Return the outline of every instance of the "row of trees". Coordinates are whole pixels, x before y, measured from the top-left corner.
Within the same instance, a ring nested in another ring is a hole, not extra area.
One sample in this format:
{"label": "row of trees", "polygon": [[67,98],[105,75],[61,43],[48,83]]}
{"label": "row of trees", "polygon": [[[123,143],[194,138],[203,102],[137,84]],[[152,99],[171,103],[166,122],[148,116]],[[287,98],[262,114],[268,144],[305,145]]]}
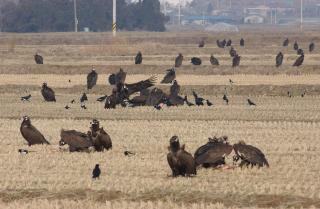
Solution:
{"label": "row of trees", "polygon": [[[20,0],[18,3],[10,1],[4,3],[0,8],[0,23],[1,31],[14,32],[49,32],[54,31],[58,32],[67,31],[73,31],[74,25],[73,0]],[[119,29],[126,30],[165,31],[165,24],[168,20],[160,11],[160,5],[159,0],[140,0],[135,3],[128,3],[124,0],[117,0],[117,11],[118,17],[117,24]],[[112,22],[112,0],[77,0],[77,9],[79,24],[79,29],[87,27],[94,31],[106,31],[111,30]]]}

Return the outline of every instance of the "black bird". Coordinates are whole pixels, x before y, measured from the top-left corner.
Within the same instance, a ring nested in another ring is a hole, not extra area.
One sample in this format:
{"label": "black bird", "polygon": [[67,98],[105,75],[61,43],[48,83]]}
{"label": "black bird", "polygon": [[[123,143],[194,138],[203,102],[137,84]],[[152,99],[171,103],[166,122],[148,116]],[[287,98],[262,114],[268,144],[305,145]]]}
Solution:
{"label": "black bird", "polygon": [[297,55],[304,55],[304,53],[303,48],[302,50],[301,48],[297,50]]}
{"label": "black bird", "polygon": [[198,106],[200,106],[204,105],[203,100],[204,102],[204,99],[200,97],[198,97],[198,96],[193,90],[193,95],[195,100],[195,104]]}
{"label": "black bird", "polygon": [[223,97],[223,99],[226,103],[228,106],[229,100],[226,94],[224,94]]}
{"label": "black bird", "polygon": [[288,90],[287,94],[290,99],[292,96],[291,92],[289,91]]}
{"label": "black bird", "polygon": [[232,67],[236,67],[240,65],[240,61],[241,57],[240,56],[236,54],[233,58],[232,63]]}
{"label": "black bird", "polygon": [[107,95],[100,97],[97,99],[97,101],[102,102],[109,96]]}
{"label": "black bird", "polygon": [[207,104],[207,106],[212,106],[214,104],[208,100],[206,100]]}
{"label": "black bird", "polygon": [[71,80],[69,78],[68,82],[71,83]]}
{"label": "black bird", "polygon": [[304,91],[301,95],[301,97],[304,97],[306,94],[306,90],[304,90]]}
{"label": "black bird", "polygon": [[124,155],[127,156],[131,156],[136,154],[132,152],[126,150],[125,152],[124,150]]}
{"label": "black bird", "polygon": [[25,155],[29,153],[29,151],[24,149],[18,149],[18,151],[21,155]]}
{"label": "black bird", "polygon": [[142,55],[143,54],[139,51],[136,56],[135,59],[135,64],[141,64],[142,62],[142,58],[143,60]]}
{"label": "black bird", "polygon": [[283,57],[284,57],[282,52],[279,52],[276,57],[276,67],[278,67],[282,65],[283,61]]}
{"label": "black bird", "polygon": [[229,39],[226,44],[227,47],[232,45],[232,41],[233,40]]}
{"label": "black bird", "polygon": [[215,58],[211,53],[210,62],[213,66],[214,65],[218,66],[219,64],[219,62],[217,58]]}
{"label": "black bird", "polygon": [[21,97],[21,101],[29,101],[30,103],[31,94],[29,94],[29,95]]}
{"label": "black bird", "polygon": [[74,99],[69,103],[74,104],[75,102],[75,100]]}
{"label": "black bird", "polygon": [[304,55],[300,55],[296,60],[294,64],[292,65],[298,67],[302,65],[304,61]]}
{"label": "black bird", "polygon": [[70,106],[67,105],[63,108],[67,109],[70,109]]}
{"label": "black bird", "polygon": [[194,65],[201,65],[202,62],[200,58],[196,57],[194,57],[191,59],[191,63]]}
{"label": "black bird", "polygon": [[232,47],[231,47],[229,51],[229,53],[231,57],[235,57],[237,54],[236,50]]}
{"label": "black bird", "polygon": [[93,68],[91,72],[87,75],[87,88],[88,90],[93,88],[96,84],[97,83],[98,75],[94,68]]}
{"label": "black bird", "polygon": [[82,103],[86,101],[88,101],[88,99],[86,93],[83,93],[80,99],[81,104]]}
{"label": "black bird", "polygon": [[205,42],[203,38],[199,43],[198,46],[199,48],[203,48],[205,46]]}
{"label": "black bird", "polygon": [[45,101],[50,102],[56,102],[55,96],[55,92],[49,87],[48,88],[47,83],[43,83],[42,87],[41,92],[42,95],[45,100]]}
{"label": "black bird", "polygon": [[229,81],[230,85],[234,84],[234,81],[231,79],[229,79]]}
{"label": "black bird", "polygon": [[34,55],[34,59],[36,63],[37,64],[43,64],[43,57],[37,53]]}
{"label": "black bird", "polygon": [[187,95],[186,97],[185,95],[184,100],[189,107],[192,106],[194,106],[194,104],[188,101]]}
{"label": "black bird", "polygon": [[241,38],[240,41],[240,46],[242,46],[242,48],[245,44],[245,42],[243,38]]}
{"label": "black bird", "polygon": [[183,61],[183,56],[180,52],[179,55],[176,57],[175,62],[175,67],[177,68],[181,66]]}
{"label": "black bird", "polygon": [[249,99],[247,99],[248,105],[251,106],[256,106],[256,104],[252,101]]}
{"label": "black bird", "polygon": [[173,67],[172,69],[168,69],[166,74],[162,81],[160,82],[162,83],[169,84],[167,83],[172,83],[173,79],[174,81],[176,77],[175,69]]}
{"label": "black bird", "polygon": [[220,48],[224,48],[226,44],[226,40],[221,41],[219,40],[216,41],[218,47]]}
{"label": "black bird", "polygon": [[87,109],[88,108],[84,105],[86,104],[81,104],[81,108],[83,109]]}
{"label": "black bird", "polygon": [[314,42],[311,42],[309,45],[309,52],[313,52],[315,48],[315,46]]}
{"label": "black bird", "polygon": [[297,42],[295,41],[293,48],[293,49],[297,51],[299,48],[299,46]]}
{"label": "black bird", "polygon": [[98,180],[101,173],[101,171],[99,167],[99,164],[96,164],[95,167],[92,172],[92,178],[94,179],[98,178]]}
{"label": "black bird", "polygon": [[283,43],[283,46],[286,47],[289,45],[289,40],[290,39],[286,38]]}

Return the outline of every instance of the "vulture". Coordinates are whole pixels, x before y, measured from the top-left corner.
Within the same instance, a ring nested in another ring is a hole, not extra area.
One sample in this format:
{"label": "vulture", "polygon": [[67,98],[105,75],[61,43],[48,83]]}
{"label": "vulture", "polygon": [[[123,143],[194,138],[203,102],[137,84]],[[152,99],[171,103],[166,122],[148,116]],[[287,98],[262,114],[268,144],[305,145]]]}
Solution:
{"label": "vulture", "polygon": [[231,47],[229,51],[229,53],[231,57],[235,57],[237,54],[236,50],[232,47]]}
{"label": "vulture", "polygon": [[232,41],[233,40],[229,39],[226,44],[227,47],[232,45]]}
{"label": "vulture", "polygon": [[171,83],[172,83],[172,82],[176,77],[175,70],[173,67],[172,69],[168,69],[167,72],[167,73],[161,82],[162,83],[166,84]]}
{"label": "vulture", "polygon": [[283,46],[286,47],[289,45],[289,40],[290,39],[286,38],[283,43]]}
{"label": "vulture", "polygon": [[195,161],[193,157],[189,152],[185,151],[185,147],[184,145],[180,146],[179,138],[177,136],[173,136],[170,140],[170,145],[168,148],[169,152],[167,155],[167,160],[170,167],[172,171],[172,175],[173,177],[182,176],[189,176],[196,175],[196,166]]}
{"label": "vulture", "polygon": [[92,141],[89,135],[84,133],[79,132],[74,130],[64,130],[62,129],[60,134],[61,140],[59,141],[59,145],[62,146],[66,144],[69,145],[69,150],[70,152],[81,151],[87,151],[89,147],[93,146]]}
{"label": "vulture", "polygon": [[94,70],[96,69],[92,69],[92,70],[87,76],[87,88],[88,90],[93,88],[96,84],[97,83],[98,75],[96,71]]}
{"label": "vulture", "polygon": [[215,66],[218,66],[219,64],[219,62],[217,58],[215,58],[211,53],[210,62],[211,64]]}
{"label": "vulture", "polygon": [[218,47],[221,48],[225,48],[226,44],[226,40],[221,41],[219,40],[216,41]]}
{"label": "vulture", "polygon": [[94,145],[95,150],[99,152],[104,151],[105,148],[107,150],[112,149],[112,142],[110,137],[104,130],[102,126],[100,129],[99,125],[99,121],[95,119],[92,121],[89,133],[90,138],[91,136],[93,147]]}
{"label": "vulture", "polygon": [[116,84],[121,83],[123,84],[125,82],[126,76],[127,73],[122,70],[124,69],[120,68],[119,72],[115,74],[111,74],[108,79],[110,85],[118,85]]}
{"label": "vulture", "polygon": [[142,55],[143,54],[139,51],[136,56],[135,59],[135,64],[141,64],[142,62],[142,58],[143,60]]}
{"label": "vulture", "polygon": [[175,79],[171,87],[170,88],[170,95],[172,95],[177,96],[180,92],[180,86],[176,80]]}
{"label": "vulture", "polygon": [[117,104],[117,94],[118,94],[115,88],[114,88],[111,95],[106,97],[105,100],[105,104],[104,108],[107,109],[115,109]]}
{"label": "vulture", "polygon": [[309,45],[309,52],[313,52],[315,48],[315,46],[314,42],[311,42]]}
{"label": "vulture", "polygon": [[43,97],[46,100],[44,101],[51,102],[56,102],[55,96],[55,92],[49,87],[48,88],[47,83],[43,83],[41,90],[41,93]]}
{"label": "vulture", "polygon": [[304,60],[304,55],[303,54],[299,56],[296,60],[293,65],[294,66],[298,67],[302,65]]}
{"label": "vulture", "polygon": [[194,58],[191,58],[191,63],[194,65],[201,65],[202,62],[200,58],[196,57],[192,57]]}
{"label": "vulture", "polygon": [[276,67],[278,67],[282,65],[283,61],[283,59],[284,57],[282,52],[279,52],[276,57]]}
{"label": "vulture", "polygon": [[200,97],[196,94],[197,93],[193,91],[193,95],[195,100],[195,104],[198,106],[203,106],[204,105],[203,100],[204,102],[204,99]]}
{"label": "vulture", "polygon": [[205,42],[203,38],[199,43],[198,46],[199,48],[203,48],[205,46]]}
{"label": "vulture", "polygon": [[299,48],[298,43],[295,41],[293,48],[296,52]]}
{"label": "vulture", "polygon": [[240,41],[240,46],[242,46],[242,48],[245,44],[245,42],[243,38],[241,38]]}
{"label": "vulture", "polygon": [[240,65],[240,61],[241,57],[240,56],[236,54],[233,58],[232,63],[232,67],[236,67]]}
{"label": "vulture", "polygon": [[235,152],[235,156],[233,158],[234,162],[241,160],[240,165],[240,167],[245,166],[249,167],[247,166],[251,165],[252,167],[255,166],[261,167],[265,166],[269,167],[269,164],[262,151],[255,147],[251,145],[248,145],[243,142],[239,142],[239,143],[233,145],[233,148]]}
{"label": "vulture", "polygon": [[151,76],[151,77],[145,80],[130,84],[122,84],[117,86],[117,91],[121,94],[125,94],[125,96],[129,96],[134,93],[139,92],[152,86],[153,86],[156,80],[156,76]]}
{"label": "vulture", "polygon": [[162,90],[157,88],[153,88],[150,92],[148,96],[147,97],[146,102],[145,102],[147,106],[155,106],[160,104],[161,103],[165,102],[167,96],[165,94]]}
{"label": "vulture", "polygon": [[303,55],[304,53],[303,48],[302,50],[301,48],[297,50],[297,55]]}
{"label": "vulture", "polygon": [[177,68],[181,66],[183,61],[183,56],[180,52],[179,55],[176,57],[175,62],[175,67]]}
{"label": "vulture", "polygon": [[88,99],[86,93],[83,93],[80,99],[81,104],[82,103],[86,101],[88,101]]}
{"label": "vulture", "polygon": [[248,105],[251,106],[256,106],[256,104],[252,101],[249,99],[247,99]]}
{"label": "vulture", "polygon": [[37,144],[50,144],[45,138],[40,131],[37,130],[31,123],[31,121],[29,117],[28,116],[24,116],[20,127],[20,131],[23,137],[28,143],[29,146]]}
{"label": "vulture", "polygon": [[219,138],[213,137],[215,138],[209,138],[209,142],[206,144],[202,146],[197,149],[194,155],[195,163],[196,161],[196,166],[200,166],[201,165],[206,168],[213,167],[213,168],[225,164],[225,157],[229,155],[232,151],[234,147],[227,142],[227,137],[225,136],[223,137]]}
{"label": "vulture", "polygon": [[36,53],[34,56],[34,61],[35,59],[36,64],[43,64],[43,57],[40,55]]}

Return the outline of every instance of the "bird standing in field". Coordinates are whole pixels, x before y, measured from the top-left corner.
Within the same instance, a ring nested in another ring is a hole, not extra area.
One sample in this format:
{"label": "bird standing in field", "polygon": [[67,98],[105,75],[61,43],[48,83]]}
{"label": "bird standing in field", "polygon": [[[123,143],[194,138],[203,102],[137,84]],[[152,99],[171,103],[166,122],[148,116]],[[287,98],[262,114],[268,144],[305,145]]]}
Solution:
{"label": "bird standing in field", "polygon": [[314,42],[311,42],[309,45],[309,52],[313,52],[315,48],[315,46]]}
{"label": "bird standing in field", "polygon": [[199,48],[203,48],[205,46],[205,42],[203,38],[199,43],[198,46]]}
{"label": "bird standing in field", "polygon": [[194,58],[191,58],[191,63],[194,65],[201,65],[202,62],[200,58],[196,57],[192,57]]}
{"label": "bird standing in field", "polygon": [[226,103],[227,106],[229,102],[229,100],[226,94],[224,94],[223,97],[223,99]]}
{"label": "bird standing in field", "polygon": [[249,99],[247,99],[248,105],[251,106],[256,106],[256,104],[252,101]]}
{"label": "bird standing in field", "polygon": [[21,101],[26,101],[30,102],[31,94],[29,94],[29,95],[21,97]]}
{"label": "bird standing in field", "polygon": [[299,46],[296,40],[293,47],[293,48],[296,52],[299,48]]}
{"label": "bird standing in field", "polygon": [[139,51],[136,56],[135,59],[135,64],[142,64],[142,58],[143,60],[142,55],[142,53]]}
{"label": "bird standing in field", "polygon": [[203,100],[204,102],[204,99],[200,97],[196,94],[197,93],[193,91],[193,95],[195,100],[195,104],[198,106],[203,106],[204,105]]}
{"label": "bird standing in field", "polygon": [[283,61],[283,57],[284,57],[282,52],[279,52],[276,57],[276,67],[278,67],[282,65]]}
{"label": "bird standing in field", "polygon": [[304,61],[304,54],[303,54],[299,56],[296,60],[293,65],[294,67],[298,67],[302,65]]}
{"label": "bird standing in field", "polygon": [[241,38],[240,41],[240,46],[242,46],[242,48],[245,44],[245,42],[243,38]]}
{"label": "bird standing in field", "polygon": [[43,57],[37,53],[34,55],[34,59],[36,63],[37,64],[43,64]]}
{"label": "bird standing in field", "polygon": [[290,39],[286,38],[283,43],[283,46],[286,47],[289,45],[289,40]]}
{"label": "bird standing in field", "polygon": [[173,67],[172,69],[168,69],[166,74],[162,81],[160,82],[162,83],[169,84],[167,83],[172,83],[173,79],[174,81],[176,77],[175,70]]}
{"label": "bird standing in field", "polygon": [[180,52],[179,55],[176,57],[175,62],[175,67],[177,68],[181,66],[183,61],[183,56]]}
{"label": "bird standing in field", "polygon": [[29,146],[37,144],[50,144],[45,138],[39,130],[31,124],[31,121],[29,117],[28,116],[24,116],[21,124],[20,129],[21,134],[26,141],[27,141]]}
{"label": "bird standing in field", "polygon": [[218,66],[219,64],[219,63],[218,59],[211,54],[210,61],[211,64],[215,66]]}
{"label": "bird standing in field", "polygon": [[87,88],[88,90],[93,88],[96,84],[97,83],[98,75],[94,68],[94,66],[91,71],[87,76]]}
{"label": "bird standing in field", "polygon": [[233,57],[232,63],[232,67],[236,67],[240,65],[240,61],[241,57],[237,54]]}
{"label": "bird standing in field", "polygon": [[55,92],[49,87],[48,88],[47,83],[43,83],[42,87],[41,92],[42,95],[45,100],[45,101],[50,102],[56,102],[55,96]]}
{"label": "bird standing in field", "polygon": [[101,172],[100,167],[99,169],[99,164],[96,164],[95,167],[92,172],[92,177],[93,179],[97,179],[98,178],[99,179]]}

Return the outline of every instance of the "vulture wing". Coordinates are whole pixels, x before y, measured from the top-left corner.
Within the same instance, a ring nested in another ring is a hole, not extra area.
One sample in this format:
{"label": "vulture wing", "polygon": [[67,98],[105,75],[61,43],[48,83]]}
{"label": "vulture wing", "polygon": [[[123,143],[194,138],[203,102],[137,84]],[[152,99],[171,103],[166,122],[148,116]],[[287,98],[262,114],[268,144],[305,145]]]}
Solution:
{"label": "vulture wing", "polygon": [[130,84],[125,84],[125,86],[128,90],[128,94],[130,95],[137,92],[141,91],[150,87],[153,86],[156,80],[156,77],[154,76],[150,77],[149,79],[141,81],[136,83]]}
{"label": "vulture wing", "polygon": [[214,164],[223,159],[223,158],[231,153],[233,148],[231,145],[225,143],[219,142],[216,143],[212,142],[208,142],[207,144],[202,146],[196,150],[195,155],[194,153],[196,163],[199,165],[206,163]]}
{"label": "vulture wing", "polygon": [[166,71],[168,72],[167,73],[161,82],[162,83],[171,83],[176,77],[175,71],[174,69],[170,69]]}
{"label": "vulture wing", "polygon": [[76,148],[87,148],[91,146],[92,146],[92,142],[88,135],[74,130],[63,131],[62,129],[61,134],[61,140],[63,141],[71,147]]}
{"label": "vulture wing", "polygon": [[268,168],[269,166],[268,162],[261,150],[253,146],[244,144],[235,144],[234,147],[234,149],[238,156],[240,156],[240,158],[249,162],[253,164],[257,164],[260,166],[264,166],[265,164]]}
{"label": "vulture wing", "polygon": [[156,88],[152,89],[152,90],[147,98],[146,103],[147,106],[153,106],[157,105],[163,101],[166,97],[166,96],[162,90],[157,88]]}

